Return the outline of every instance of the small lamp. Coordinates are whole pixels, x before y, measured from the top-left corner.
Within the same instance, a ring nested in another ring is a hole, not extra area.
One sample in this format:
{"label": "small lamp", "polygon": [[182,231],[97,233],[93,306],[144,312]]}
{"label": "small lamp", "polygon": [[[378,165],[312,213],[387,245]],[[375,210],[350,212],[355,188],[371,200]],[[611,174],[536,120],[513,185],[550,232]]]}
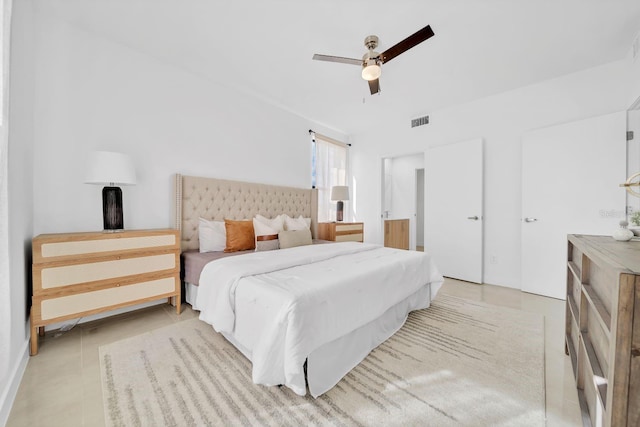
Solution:
{"label": "small lamp", "polygon": [[343,221],[343,208],[344,206],[343,201],[349,201],[349,190],[348,186],[333,186],[331,192],[331,201],[337,201],[337,205],[336,220],[340,222]]}
{"label": "small lamp", "polygon": [[100,151],[92,152],[89,157],[87,165],[87,172],[85,183],[105,185],[102,191],[103,211],[103,226],[105,232],[115,232],[124,230],[123,221],[122,196],[122,191],[117,185],[136,185],[136,176],[134,166],[130,157],[124,154],[114,152]]}

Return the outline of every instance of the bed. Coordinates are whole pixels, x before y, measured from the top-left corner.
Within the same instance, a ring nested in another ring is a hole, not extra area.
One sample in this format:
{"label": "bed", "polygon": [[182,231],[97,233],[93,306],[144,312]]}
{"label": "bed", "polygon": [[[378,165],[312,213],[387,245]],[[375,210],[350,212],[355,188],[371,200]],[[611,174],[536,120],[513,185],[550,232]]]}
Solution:
{"label": "bed", "polygon": [[303,189],[207,178],[177,175],[175,180],[176,226],[181,232],[186,302],[200,312],[200,319],[210,324],[251,361],[253,366],[252,379],[254,383],[270,386],[285,385],[299,395],[311,394],[314,398],[326,392],[367,356],[369,352],[396,332],[404,323],[410,311],[428,307],[444,280],[429,255],[356,242],[330,243],[314,240],[312,244],[269,251],[217,252],[199,253],[198,228],[200,218],[217,221],[249,219],[259,215],[271,218],[281,215],[307,218],[312,238],[317,234],[317,190]]}

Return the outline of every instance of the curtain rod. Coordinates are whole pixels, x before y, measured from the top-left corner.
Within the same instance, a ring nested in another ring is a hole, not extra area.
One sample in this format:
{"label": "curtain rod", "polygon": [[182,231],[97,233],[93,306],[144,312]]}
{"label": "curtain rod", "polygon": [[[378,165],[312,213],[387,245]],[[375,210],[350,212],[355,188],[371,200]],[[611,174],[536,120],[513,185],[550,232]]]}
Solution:
{"label": "curtain rod", "polygon": [[317,136],[318,138],[330,143],[332,143],[336,145],[343,146],[351,147],[351,143],[345,143],[322,134],[316,132],[310,129],[309,130],[309,134],[313,134]]}

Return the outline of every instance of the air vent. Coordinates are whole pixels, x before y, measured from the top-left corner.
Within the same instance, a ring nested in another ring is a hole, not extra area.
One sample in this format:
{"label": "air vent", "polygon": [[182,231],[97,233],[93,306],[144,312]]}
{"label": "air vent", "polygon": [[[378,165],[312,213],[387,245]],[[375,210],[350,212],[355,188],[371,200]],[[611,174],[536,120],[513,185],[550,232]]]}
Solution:
{"label": "air vent", "polygon": [[428,124],[429,122],[429,116],[424,116],[422,117],[421,117],[414,119],[411,120],[411,126],[412,128]]}

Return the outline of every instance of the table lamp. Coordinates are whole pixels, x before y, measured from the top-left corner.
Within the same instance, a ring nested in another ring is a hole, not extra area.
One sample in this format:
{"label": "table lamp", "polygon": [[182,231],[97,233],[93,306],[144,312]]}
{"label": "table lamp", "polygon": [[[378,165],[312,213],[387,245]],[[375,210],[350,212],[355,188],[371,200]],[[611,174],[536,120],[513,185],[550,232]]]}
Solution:
{"label": "table lamp", "polygon": [[343,208],[344,206],[343,201],[349,201],[349,190],[348,186],[333,186],[331,190],[331,201],[337,201],[337,205],[336,220],[342,223],[343,219]]}
{"label": "table lamp", "polygon": [[123,221],[122,192],[118,185],[136,185],[136,176],[134,166],[130,157],[124,154],[114,152],[102,151],[97,151],[90,154],[87,165],[87,172],[85,183],[90,184],[94,184],[105,185],[102,191],[103,213],[103,226],[105,232],[115,232],[124,230]]}

